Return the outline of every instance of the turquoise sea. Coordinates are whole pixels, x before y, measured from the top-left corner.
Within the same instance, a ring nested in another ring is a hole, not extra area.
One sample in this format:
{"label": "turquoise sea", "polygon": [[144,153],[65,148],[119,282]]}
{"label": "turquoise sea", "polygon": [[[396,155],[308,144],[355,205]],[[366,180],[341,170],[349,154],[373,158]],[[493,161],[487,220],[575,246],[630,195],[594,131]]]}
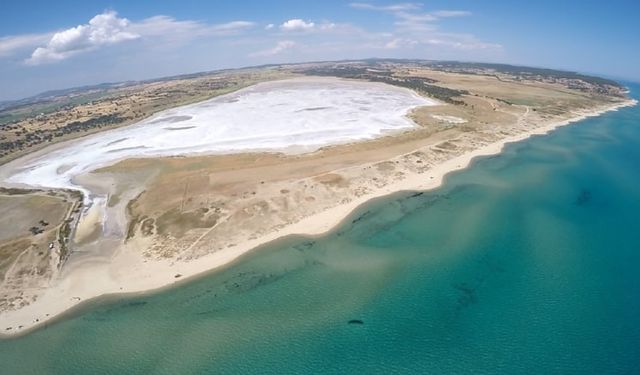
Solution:
{"label": "turquoise sea", "polygon": [[318,238],[291,237],[253,252],[223,270],[159,293],[126,298],[118,297],[92,302],[57,322],[23,337],[0,341],[0,373],[5,374],[200,374],[374,373],[573,374],[640,374],[640,108],[627,108],[506,147],[502,155],[476,160],[469,169],[449,176],[443,187],[429,192],[396,194],[363,206],[329,234]]}

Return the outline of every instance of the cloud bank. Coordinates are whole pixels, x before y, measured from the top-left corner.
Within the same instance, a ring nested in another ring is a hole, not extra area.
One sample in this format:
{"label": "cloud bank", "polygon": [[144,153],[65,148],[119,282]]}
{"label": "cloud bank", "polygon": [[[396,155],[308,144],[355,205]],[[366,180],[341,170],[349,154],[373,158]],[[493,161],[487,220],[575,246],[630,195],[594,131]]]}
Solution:
{"label": "cloud bank", "polygon": [[0,39],[0,56],[5,49],[8,55],[24,45],[31,46],[45,42],[45,46],[36,48],[25,62],[29,65],[39,65],[64,60],[81,53],[97,50],[102,47],[117,44],[142,38],[148,38],[161,37],[169,41],[190,40],[205,36],[233,36],[253,27],[255,23],[247,21],[233,21],[225,23],[212,25],[197,21],[180,21],[168,16],[154,16],[138,22],[132,22],[125,18],[120,18],[115,11],[107,11],[92,18],[88,23],[51,34],[41,35],[11,37]]}
{"label": "cloud bank", "polygon": [[116,12],[112,11],[108,11],[92,18],[88,24],[80,25],[54,34],[45,46],[36,48],[29,59],[27,59],[27,63],[33,65],[63,60],[79,53],[92,50],[102,46],[119,43],[130,40],[137,39],[140,35],[128,30],[130,23],[126,18],[119,18]]}
{"label": "cloud bank", "polygon": [[[286,9],[281,9],[281,19],[265,18],[259,23],[252,20],[232,19],[217,24],[198,19],[178,19],[168,15],[154,15],[140,19],[128,19],[113,11],[106,11],[96,15],[85,23],[72,27],[42,33],[0,36],[0,78],[4,85],[4,93],[0,93],[0,98],[17,97],[51,89],[110,81],[136,80],[210,70],[267,63],[294,62],[382,57],[442,59],[494,59],[502,53],[502,45],[483,40],[470,33],[456,33],[447,31],[448,23],[457,18],[474,16],[469,11],[457,9],[425,9],[422,4],[411,2],[385,4],[364,2],[342,3],[340,11],[345,11],[345,15],[362,12],[365,17],[355,17],[358,23],[320,18],[304,18],[305,14],[288,14]],[[101,57],[90,64],[80,55],[95,56]],[[366,17],[368,12],[377,13],[375,17]]]}
{"label": "cloud bank", "polygon": [[449,18],[468,17],[473,13],[463,10],[443,10],[425,11],[420,3],[405,3],[383,6],[360,2],[349,3],[350,8],[387,13],[395,19],[393,23],[395,30],[390,35],[390,39],[383,43],[380,47],[387,50],[404,49],[414,49],[420,47],[430,49],[438,48],[442,50],[462,51],[483,50],[492,50],[497,51],[503,48],[499,43],[491,43],[480,40],[472,34],[452,33],[442,31],[439,22]]}
{"label": "cloud bank", "polygon": [[280,41],[272,48],[255,52],[248,55],[251,57],[264,57],[277,55],[297,45],[295,42],[288,40],[283,40],[285,41]]}

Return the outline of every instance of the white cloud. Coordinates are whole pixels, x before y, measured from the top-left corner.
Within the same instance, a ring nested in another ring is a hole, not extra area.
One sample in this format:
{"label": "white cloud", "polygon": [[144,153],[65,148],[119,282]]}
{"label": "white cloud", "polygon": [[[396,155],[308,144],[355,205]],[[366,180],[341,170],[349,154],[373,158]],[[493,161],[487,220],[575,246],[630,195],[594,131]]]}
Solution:
{"label": "white cloud", "polygon": [[[447,19],[472,15],[464,10],[431,10],[412,2],[399,3],[380,0],[373,5],[363,2],[350,4],[352,8],[365,12],[379,12],[385,22],[368,28],[347,22],[339,22],[317,18],[285,18],[280,22],[256,24],[247,20],[227,19],[226,23],[214,24],[205,21],[178,19],[165,15],[157,15],[149,18],[129,21],[113,12],[106,12],[77,27],[40,34],[28,34],[0,37],[0,73],[4,73],[3,87],[5,96],[26,92],[22,87],[49,89],[52,83],[40,82],[33,74],[33,68],[15,66],[15,61],[27,61],[32,65],[64,60],[55,70],[63,73],[51,78],[63,86],[86,84],[107,80],[114,81],[164,76],[212,69],[246,65],[265,60],[293,62],[358,58],[375,56],[444,59],[496,59],[504,52],[499,44],[484,40],[471,34],[447,32]],[[87,65],[85,61],[70,62],[76,55],[96,53],[104,49],[99,63]],[[24,75],[13,77],[14,71]]]}
{"label": "white cloud", "polygon": [[323,31],[333,30],[336,29],[337,25],[335,23],[327,22],[319,25],[319,29]]}
{"label": "white cloud", "polygon": [[419,42],[415,40],[402,38],[396,38],[384,44],[384,49],[390,49],[409,48],[419,44]]}
{"label": "white cloud", "polygon": [[403,3],[391,5],[383,6],[377,6],[369,3],[355,2],[349,4],[349,6],[356,9],[360,9],[382,11],[388,11],[392,12],[401,11],[415,10],[420,8],[422,4],[416,3]]}
{"label": "white cloud", "polygon": [[441,49],[458,50],[501,49],[501,45],[494,43],[488,43],[478,40],[475,36],[468,34],[445,33],[439,30],[438,20],[446,18],[471,16],[471,12],[460,10],[439,10],[428,12],[422,11],[422,5],[418,3],[406,3],[384,6],[380,6],[367,3],[350,3],[351,8],[375,11],[379,11],[391,14],[395,19],[395,30],[386,42],[378,43],[378,48],[393,49],[410,48],[417,45],[421,45],[425,47],[437,47]]}
{"label": "white cloud", "polygon": [[383,6],[374,5],[369,3],[355,2],[348,5],[351,7],[357,9],[370,10],[386,12],[397,14],[397,15],[403,13],[408,16],[409,15],[416,17],[421,17],[430,21],[438,20],[438,18],[459,17],[471,15],[471,12],[467,11],[453,10],[439,10],[427,13],[420,14],[410,14],[405,12],[414,11],[422,9],[422,4],[418,3],[405,3]]}
{"label": "white cloud", "polygon": [[275,47],[269,49],[256,52],[249,55],[251,57],[260,57],[273,56],[281,53],[297,45],[294,41],[287,40],[277,42]]}
{"label": "white cloud", "polygon": [[212,25],[197,21],[189,20],[177,20],[172,17],[160,15],[148,18],[138,22],[132,23],[130,29],[142,36],[147,38],[152,37],[161,37],[173,40],[180,39],[192,39],[204,36],[229,36],[239,34],[255,26],[255,23],[247,21],[234,21],[221,24]]}
{"label": "white cloud", "polygon": [[130,23],[127,19],[118,17],[116,12],[108,11],[92,18],[88,24],[77,26],[54,34],[45,47],[39,47],[34,50],[29,59],[27,59],[27,63],[34,65],[66,59],[78,53],[95,49],[101,46],[120,43],[126,41],[139,38],[140,35],[128,30]]}
{"label": "white cloud", "polygon": [[436,27],[435,25],[438,20],[445,18],[469,16],[472,13],[464,11],[440,10],[440,11],[416,13],[417,12],[410,12],[412,13],[402,11],[394,12],[393,13],[397,20],[394,24],[405,30],[417,32],[422,32],[434,30]]}
{"label": "white cloud", "polygon": [[439,10],[431,13],[436,17],[440,18],[455,17],[459,17],[470,16],[471,12],[467,11],[451,10]]}
{"label": "white cloud", "polygon": [[295,32],[303,34],[312,33],[347,33],[358,32],[361,30],[348,23],[344,23],[338,24],[325,20],[314,22],[310,20],[295,19],[291,19],[279,25],[279,29],[284,32]]}
{"label": "white cloud", "polygon": [[247,21],[233,21],[231,22],[214,25],[210,27],[210,31],[214,34],[221,35],[230,35],[238,33],[238,32],[246,30],[253,27],[255,23]]}
{"label": "white cloud", "polygon": [[436,29],[435,23],[433,23],[439,19],[438,18],[429,13],[417,14],[402,12],[395,13],[396,20],[395,24],[399,29],[400,31],[417,32],[425,32],[432,31]]}
{"label": "white cloud", "polygon": [[180,21],[168,16],[160,15],[147,18],[130,26],[131,30],[146,37],[171,36],[175,36],[185,34],[198,35],[205,26],[199,22],[188,20],[184,21]]}
{"label": "white cloud", "polygon": [[396,49],[401,46],[400,45],[403,39],[397,38],[394,39],[386,43],[384,46],[385,49]]}
{"label": "white cloud", "polygon": [[291,19],[280,25],[280,29],[284,31],[310,31],[315,27],[315,23],[311,22],[307,22],[301,19]]}
{"label": "white cloud", "polygon": [[437,34],[430,38],[425,39],[421,41],[424,44],[428,45],[445,47],[458,50],[498,50],[502,48],[501,44],[493,43],[489,43],[478,40],[475,36],[463,34],[446,34]]}
{"label": "white cloud", "polygon": [[[36,45],[46,42],[46,45],[36,48],[25,62],[30,65],[36,65],[64,60],[77,54],[94,50],[107,45],[111,45],[140,38],[161,38],[173,42],[185,42],[197,38],[207,36],[228,36],[237,35],[255,26],[254,22],[244,21],[234,21],[213,25],[191,20],[177,20],[171,17],[161,15],[148,18],[138,22],[132,22],[125,18],[120,18],[115,11],[108,11],[92,18],[89,23],[58,32],[47,38],[31,38],[22,37],[25,44],[32,39],[38,41]],[[21,43],[19,40],[9,40],[4,43],[9,46]],[[2,52],[4,37],[0,42],[0,55]]]}
{"label": "white cloud", "polygon": [[429,12],[419,12],[422,8],[422,4],[416,3],[406,3],[384,6],[379,6],[368,3],[350,3],[351,8],[385,12],[394,15],[397,19],[395,25],[403,29],[418,32],[430,31],[435,29],[433,24],[440,19],[445,18],[469,16],[472,12],[460,10],[440,10]]}
{"label": "white cloud", "polygon": [[43,34],[29,34],[12,36],[0,37],[0,57],[4,57],[12,55],[17,52],[33,48],[48,41],[51,37],[51,33],[47,33]]}
{"label": "white cloud", "polygon": [[423,13],[419,14],[403,12],[398,12],[394,14],[398,18],[402,20],[418,23],[421,22],[425,23],[426,22],[434,22],[438,20],[438,17],[430,13]]}

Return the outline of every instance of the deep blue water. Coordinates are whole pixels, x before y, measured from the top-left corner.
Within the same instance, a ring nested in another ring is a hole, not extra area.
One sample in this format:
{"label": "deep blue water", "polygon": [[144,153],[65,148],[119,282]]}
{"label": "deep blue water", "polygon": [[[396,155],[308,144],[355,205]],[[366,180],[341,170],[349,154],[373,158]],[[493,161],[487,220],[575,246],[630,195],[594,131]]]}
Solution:
{"label": "deep blue water", "polygon": [[508,147],[498,156],[480,159],[468,170],[451,175],[440,189],[421,194],[401,193],[365,205],[330,234],[319,238],[289,238],[252,253],[225,269],[176,288],[150,295],[92,303],[63,320],[21,338],[0,341],[0,372],[8,374],[236,373],[317,373],[640,374],[640,110],[637,106],[601,116]]}

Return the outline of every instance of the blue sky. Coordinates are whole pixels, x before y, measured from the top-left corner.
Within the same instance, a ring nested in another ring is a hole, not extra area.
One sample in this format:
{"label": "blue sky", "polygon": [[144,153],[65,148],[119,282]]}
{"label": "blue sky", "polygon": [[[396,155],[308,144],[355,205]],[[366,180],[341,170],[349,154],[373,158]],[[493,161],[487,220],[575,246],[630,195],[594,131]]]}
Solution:
{"label": "blue sky", "polygon": [[0,4],[0,86],[0,100],[20,98],[48,90],[105,82],[144,79],[184,73],[268,63],[377,57],[441,59],[499,62],[567,69],[631,80],[640,81],[640,0],[584,1],[483,1],[479,0],[404,2],[380,1],[191,1],[5,1]]}

